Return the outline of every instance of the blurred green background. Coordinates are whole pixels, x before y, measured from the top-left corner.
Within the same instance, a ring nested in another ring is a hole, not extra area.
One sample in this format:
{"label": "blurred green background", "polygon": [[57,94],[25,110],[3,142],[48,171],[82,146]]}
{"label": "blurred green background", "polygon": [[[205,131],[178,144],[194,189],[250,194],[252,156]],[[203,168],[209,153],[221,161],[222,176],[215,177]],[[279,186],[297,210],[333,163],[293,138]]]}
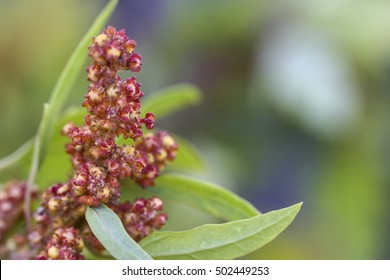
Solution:
{"label": "blurred green background", "polygon": [[[390,207],[388,202],[390,177],[387,169],[389,165],[390,53],[390,0],[273,1],[243,0],[182,1],[178,0],[150,1],[122,0],[109,23],[120,29],[125,28],[129,36],[138,42],[138,52],[144,57],[142,71],[137,75],[146,94],[165,86],[181,82],[195,83],[205,94],[201,105],[177,113],[169,118],[157,121],[158,126],[190,139],[206,158],[207,170],[192,175],[226,186],[250,201],[263,213],[304,201],[303,208],[291,226],[275,240],[246,258],[265,259],[390,259]],[[69,56],[106,1],[48,0],[0,0],[0,7],[0,157],[7,155],[34,135],[40,119],[42,108]],[[184,228],[212,221],[207,217],[187,210],[172,219],[168,228]],[[87,87],[86,76],[81,76],[68,104],[80,104]]]}

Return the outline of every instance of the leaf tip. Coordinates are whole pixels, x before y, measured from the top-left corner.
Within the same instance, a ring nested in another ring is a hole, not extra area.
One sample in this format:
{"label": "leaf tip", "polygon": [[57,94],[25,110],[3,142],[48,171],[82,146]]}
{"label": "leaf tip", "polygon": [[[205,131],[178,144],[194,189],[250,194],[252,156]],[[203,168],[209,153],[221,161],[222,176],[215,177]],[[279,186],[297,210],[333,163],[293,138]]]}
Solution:
{"label": "leaf tip", "polygon": [[302,202],[297,203],[289,207],[292,211],[292,213],[294,216],[295,217],[299,212],[300,211],[303,204],[303,200]]}

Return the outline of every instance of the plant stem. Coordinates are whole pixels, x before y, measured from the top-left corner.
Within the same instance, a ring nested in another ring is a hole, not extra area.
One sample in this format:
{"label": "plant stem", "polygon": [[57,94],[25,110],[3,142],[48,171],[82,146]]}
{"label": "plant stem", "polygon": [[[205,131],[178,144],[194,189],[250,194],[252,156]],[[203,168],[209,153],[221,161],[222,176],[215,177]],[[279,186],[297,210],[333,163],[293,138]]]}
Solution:
{"label": "plant stem", "polygon": [[4,170],[13,165],[19,161],[28,154],[28,153],[31,149],[31,147],[33,144],[33,139],[31,139],[25,143],[16,150],[7,156],[6,156],[1,159],[0,160],[0,171]]}

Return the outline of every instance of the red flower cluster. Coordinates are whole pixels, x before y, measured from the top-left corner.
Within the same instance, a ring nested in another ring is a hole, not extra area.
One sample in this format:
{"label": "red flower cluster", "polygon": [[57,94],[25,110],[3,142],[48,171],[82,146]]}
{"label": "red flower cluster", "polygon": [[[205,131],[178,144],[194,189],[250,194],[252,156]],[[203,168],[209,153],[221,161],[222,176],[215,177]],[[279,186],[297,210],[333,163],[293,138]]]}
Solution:
{"label": "red flower cluster", "polygon": [[121,204],[117,206],[113,209],[117,214],[122,221],[126,230],[135,241],[139,241],[143,238],[147,236],[155,229],[160,229],[165,223],[168,217],[165,213],[157,213],[163,209],[163,203],[160,198],[155,197],[150,199],[138,198],[134,203],[126,202]]}
{"label": "red flower cluster", "polygon": [[154,115],[148,112],[144,118],[140,118],[141,98],[144,94],[140,89],[140,85],[135,77],[122,80],[118,75],[119,70],[130,70],[137,73],[140,69],[141,63],[141,56],[133,51],[136,46],[135,41],[128,39],[123,30],[117,31],[112,27],[108,27],[103,33],[94,38],[88,53],[92,60],[92,65],[87,67],[88,79],[91,83],[82,105],[87,109],[88,113],[85,118],[83,127],[79,127],[69,124],[63,129],[63,133],[71,139],[72,143],[67,145],[67,152],[72,155],[72,161],[76,171],[74,177],[70,183],[80,203],[91,206],[98,206],[101,202],[114,204],[118,202],[119,194],[119,179],[137,176],[147,164],[147,159],[132,148],[127,146],[120,147],[116,145],[115,140],[118,136],[135,140],[142,136],[142,124],[148,129],[154,128]]}
{"label": "red flower cluster", "polygon": [[[125,35],[124,30],[116,31],[114,27],[109,27],[94,39],[88,53],[92,60],[92,65],[87,67],[88,79],[91,83],[82,105],[87,109],[88,113],[84,119],[84,124],[80,127],[70,123],[63,128],[62,133],[70,138],[71,142],[66,145],[66,152],[71,155],[74,174],[67,183],[54,185],[44,192],[41,204],[34,216],[38,227],[27,236],[34,248],[43,248],[37,259],[80,259],[83,243],[75,229],[71,228],[77,223],[83,228],[82,237],[87,245],[98,251],[103,251],[101,245],[81,218],[85,212],[86,206],[96,207],[101,203],[105,203],[118,214],[131,237],[138,241],[145,237],[155,229],[159,229],[166,223],[167,215],[159,212],[163,210],[163,203],[159,198],[145,199],[138,199],[133,203],[128,202],[120,203],[120,184],[122,179],[129,178],[140,184],[143,188],[154,185],[154,179],[176,155],[178,146],[172,137],[165,130],[143,136],[142,127],[151,130],[154,126],[154,115],[148,112],[143,119],[140,112],[141,106],[140,100],[143,95],[136,77],[123,80],[117,75],[120,70],[140,71],[141,56],[133,51],[137,44]],[[134,141],[133,145],[117,145],[117,137],[130,138]]]}
{"label": "red flower cluster", "polygon": [[[140,198],[133,202],[120,202],[120,184],[123,178],[132,179],[144,188],[154,185],[154,180],[169,162],[175,158],[178,146],[172,137],[164,131],[143,135],[142,128],[152,129],[154,125],[154,114],[148,113],[142,118],[140,100],[144,94],[140,89],[140,85],[135,77],[122,80],[117,73],[123,70],[138,72],[141,66],[141,56],[133,51],[137,44],[125,35],[124,30],[118,31],[112,27],[108,27],[94,39],[88,51],[92,63],[87,69],[90,86],[82,104],[87,110],[83,125],[79,127],[70,123],[63,128],[62,133],[70,138],[71,142],[66,145],[66,152],[71,155],[74,174],[66,183],[55,184],[44,191],[40,205],[34,214],[34,228],[29,232],[14,236],[13,241],[17,249],[12,257],[19,258],[54,259],[64,259],[73,260],[84,259],[81,253],[85,242],[94,252],[102,252],[104,248],[93,234],[83,217],[87,206],[96,207],[101,203],[107,204],[121,219],[126,230],[133,239],[138,241],[150,234],[155,229],[159,229],[166,223],[167,216],[163,211],[163,202],[157,197],[146,199]],[[23,202],[26,190],[26,183],[13,181],[7,184],[0,192],[0,255],[11,255],[11,250],[3,243],[5,234],[13,225],[23,212]],[[126,139],[130,138],[133,144],[118,145],[116,141],[119,137]],[[82,235],[75,227],[82,228]]]}
{"label": "red flower cluster", "polygon": [[34,215],[35,221],[40,224],[41,230],[46,229],[50,230],[53,228],[68,226],[73,225],[78,219],[84,215],[86,207],[83,205],[78,203],[76,197],[71,190],[69,184],[63,184],[59,183],[49,188],[43,193],[42,198],[41,205],[36,211]]}
{"label": "red flower cluster", "polygon": [[[79,128],[72,124],[66,125],[62,132],[71,139],[72,143],[67,145],[67,152],[72,155],[72,161],[76,171],[75,175],[70,183],[80,203],[91,206],[97,206],[101,202],[105,203],[116,204],[120,195],[119,180],[126,178],[133,178],[144,187],[154,184],[154,179],[169,160],[173,160],[177,149],[177,145],[167,132],[160,132],[142,138],[142,124],[148,129],[154,128],[154,117],[153,113],[147,113],[144,118],[140,118],[141,98],[144,94],[140,89],[140,85],[134,77],[123,80],[117,75],[120,70],[140,71],[141,56],[134,52],[136,43],[128,38],[123,31],[117,31],[112,27],[108,27],[103,33],[93,39],[93,43],[89,50],[89,55],[92,59],[93,64],[87,68],[88,74],[88,79],[91,83],[88,94],[85,95],[83,106],[87,108],[88,113],[85,118],[85,125]],[[136,146],[117,146],[115,140],[118,136],[138,140]]]}
{"label": "red flower cluster", "polygon": [[81,260],[85,258],[81,253],[84,247],[84,243],[77,230],[72,227],[68,228],[61,228],[56,229],[43,250],[39,254],[35,259],[42,260]]}
{"label": "red flower cluster", "polygon": [[160,131],[155,133],[150,133],[138,140],[135,146],[136,150],[140,152],[147,159],[145,167],[138,173],[133,173],[133,178],[143,187],[150,186],[154,186],[154,178],[164,169],[168,162],[174,160],[176,156],[177,152],[178,146],[174,139],[165,131]]}
{"label": "red flower cluster", "polygon": [[6,183],[0,191],[0,242],[2,242],[4,238],[4,234],[14,225],[15,221],[22,215],[23,211],[23,207],[24,197],[26,189],[26,183],[18,181],[11,181]]}

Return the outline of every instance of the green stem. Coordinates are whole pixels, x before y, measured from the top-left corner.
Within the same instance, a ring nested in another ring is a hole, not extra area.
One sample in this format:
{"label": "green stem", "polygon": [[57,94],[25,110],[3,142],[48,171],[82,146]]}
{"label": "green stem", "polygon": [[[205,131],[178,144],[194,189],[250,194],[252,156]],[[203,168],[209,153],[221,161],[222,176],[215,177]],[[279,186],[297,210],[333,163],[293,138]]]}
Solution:
{"label": "green stem", "polygon": [[26,223],[26,226],[29,232],[31,229],[31,215],[30,211],[31,205],[31,193],[33,189],[34,183],[35,178],[38,170],[39,164],[39,156],[41,148],[42,131],[46,124],[48,119],[48,112],[49,104],[45,102],[44,106],[41,123],[40,124],[37,135],[34,142],[32,161],[30,170],[27,182],[26,190],[24,200],[24,215]]}
{"label": "green stem", "polygon": [[34,139],[31,139],[25,143],[12,153],[7,156],[0,159],[0,171],[2,171],[10,167],[15,164],[19,161],[25,156],[26,156],[31,149],[31,147],[33,144]]}

